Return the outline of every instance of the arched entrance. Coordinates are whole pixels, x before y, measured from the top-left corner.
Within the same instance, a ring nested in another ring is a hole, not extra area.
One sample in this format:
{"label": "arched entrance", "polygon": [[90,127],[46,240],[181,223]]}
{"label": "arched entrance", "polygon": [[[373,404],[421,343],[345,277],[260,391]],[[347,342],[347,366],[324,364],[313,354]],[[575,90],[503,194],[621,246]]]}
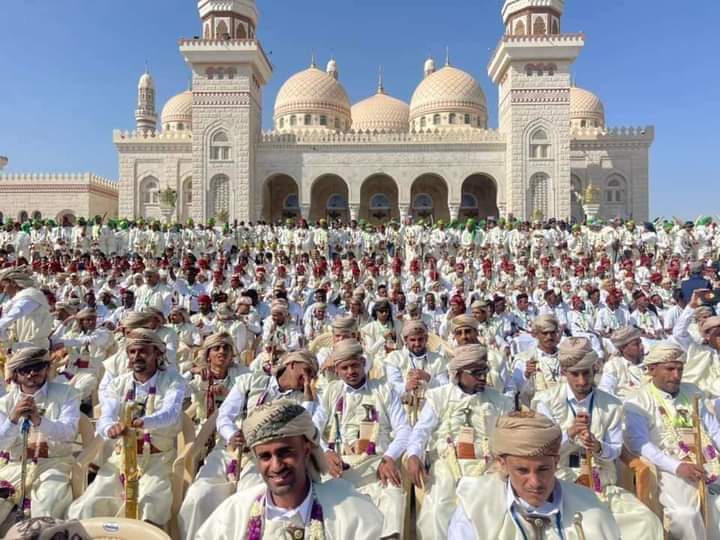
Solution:
{"label": "arched entrance", "polygon": [[151,218],[159,215],[160,186],[159,181],[155,176],[147,176],[140,181],[139,192],[139,216],[143,218]]}
{"label": "arched entrance", "polygon": [[300,216],[299,197],[299,191],[298,186],[294,179],[287,175],[281,174],[270,177],[266,181],[263,188],[263,195],[262,216],[265,221],[274,221],[291,218],[297,218]]}
{"label": "arched entrance", "polygon": [[347,221],[349,216],[348,209],[348,205],[349,193],[347,185],[343,179],[336,175],[325,175],[316,179],[312,185],[311,196],[310,221],[314,222],[321,219]]}
{"label": "arched entrance", "polygon": [[444,179],[437,175],[431,174],[425,174],[416,179],[413,184],[411,190],[411,209],[413,218],[436,221],[440,219],[448,221],[450,217],[448,202],[448,189]]}
{"label": "arched entrance", "polygon": [[398,190],[396,182],[390,176],[383,174],[377,174],[366,179],[363,183],[361,189],[361,204],[358,218],[367,220],[373,223],[382,223],[391,220],[399,220],[398,197]]}
{"label": "arched entrance", "polygon": [[489,176],[482,174],[476,174],[469,177],[463,182],[460,215],[460,219],[474,218],[485,219],[488,217],[499,217],[499,211],[497,205],[497,189],[495,181]]}
{"label": "arched entrance", "polygon": [[59,225],[63,225],[66,219],[68,224],[74,226],[76,221],[76,218],[74,214],[71,210],[64,210],[57,214],[57,220],[56,220]]}
{"label": "arched entrance", "polygon": [[192,184],[192,177],[187,177],[182,183],[180,203],[180,221],[185,224],[190,217],[192,212],[192,203],[193,199]]}

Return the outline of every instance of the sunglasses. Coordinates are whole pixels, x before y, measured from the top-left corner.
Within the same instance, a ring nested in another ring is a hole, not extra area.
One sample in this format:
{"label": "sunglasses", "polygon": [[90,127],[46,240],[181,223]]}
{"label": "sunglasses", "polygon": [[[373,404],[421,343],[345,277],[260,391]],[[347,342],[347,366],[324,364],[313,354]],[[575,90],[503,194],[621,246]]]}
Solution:
{"label": "sunglasses", "polygon": [[34,372],[39,373],[49,367],[49,363],[44,362],[42,363],[34,364],[29,366],[25,366],[17,370],[21,375],[26,376],[30,375]]}
{"label": "sunglasses", "polygon": [[485,368],[487,369],[469,370],[463,370],[460,372],[466,374],[476,379],[482,379],[486,377],[489,371],[489,369]]}

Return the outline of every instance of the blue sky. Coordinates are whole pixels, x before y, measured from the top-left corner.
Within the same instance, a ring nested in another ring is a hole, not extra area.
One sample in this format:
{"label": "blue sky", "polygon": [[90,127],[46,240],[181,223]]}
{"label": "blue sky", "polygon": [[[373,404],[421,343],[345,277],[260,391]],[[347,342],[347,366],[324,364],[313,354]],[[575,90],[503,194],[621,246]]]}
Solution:
{"label": "blue sky", "polygon": [[[137,82],[147,59],[158,89],[158,111],[166,100],[188,86],[189,73],[177,49],[177,38],[201,34],[195,0],[3,0],[0,35],[0,151],[11,159],[6,172],[92,172],[117,179],[117,157],[111,140],[113,128],[133,129]],[[651,215],[691,216],[702,213],[719,214],[720,167],[711,163],[720,156],[720,36],[716,21],[720,20],[720,2],[713,0],[682,2],[666,0],[566,0],[563,31],[585,31],[587,43],[575,66],[575,83],[598,94],[604,102],[609,126],[656,125],[656,140],[651,153]],[[386,91],[408,102],[421,77],[423,62],[430,52],[441,63],[448,46],[452,63],[474,75],[485,90],[490,107],[490,126],[497,127],[497,91],[485,73],[489,57],[503,31],[500,18],[501,0],[258,0],[261,16],[259,35],[275,66],[275,75],[264,93],[264,126],[269,128],[275,95],[286,78],[309,65],[312,50],[323,67],[332,54],[339,62],[341,79],[354,103],[375,92],[378,66],[384,66]]]}

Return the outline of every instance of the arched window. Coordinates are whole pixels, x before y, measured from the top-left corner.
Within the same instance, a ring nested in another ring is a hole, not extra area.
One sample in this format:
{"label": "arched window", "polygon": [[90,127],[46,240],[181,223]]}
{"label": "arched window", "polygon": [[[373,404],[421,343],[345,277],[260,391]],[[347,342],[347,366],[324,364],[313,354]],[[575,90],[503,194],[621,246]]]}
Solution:
{"label": "arched window", "polygon": [[626,199],[625,181],[621,178],[617,176],[613,176],[608,181],[606,185],[605,200],[607,203],[614,204],[623,204]]}
{"label": "arched window", "polygon": [[19,213],[18,219],[21,223],[27,221],[28,219],[28,215],[27,211],[23,210]]}
{"label": "arched window", "polygon": [[188,205],[192,204],[193,195],[192,186],[192,178],[187,178],[183,184],[183,190],[182,195],[184,204]]}
{"label": "arched window", "polygon": [[278,123],[279,127],[279,129],[283,129],[284,127],[284,118],[280,118]]}
{"label": "arched window", "polygon": [[245,39],[247,36],[245,28],[245,26],[241,23],[237,25],[236,32],[236,39]]}
{"label": "arched window", "polygon": [[144,205],[155,205],[159,204],[159,183],[157,179],[153,177],[149,177],[142,181],[141,190],[141,200]]}
{"label": "arched window", "polygon": [[321,115],[319,119],[319,124],[322,126],[327,126],[328,122],[327,121],[327,116],[323,115]]}
{"label": "arched window", "polygon": [[224,211],[226,212],[230,210],[230,179],[225,175],[218,175],[213,177],[210,183],[211,206],[210,210],[213,216],[216,216]]}
{"label": "arched window", "polygon": [[369,206],[371,210],[375,211],[378,210],[383,210],[385,211],[390,210],[391,206],[389,198],[385,194],[379,193],[375,194],[371,197]]}
{"label": "arched window", "polygon": [[537,17],[533,23],[533,35],[543,35],[547,33],[547,29],[546,24],[543,17]]}
{"label": "arched window", "polygon": [[348,205],[347,200],[342,195],[338,194],[334,194],[329,197],[326,207],[329,211],[343,210],[347,209]]}
{"label": "arched window", "polygon": [[296,126],[297,123],[297,119],[295,115],[292,115],[290,118],[290,126]]}
{"label": "arched window", "polygon": [[544,129],[538,129],[531,135],[530,142],[530,158],[545,159],[550,156],[550,140],[547,133]]}
{"label": "arched window", "polygon": [[299,199],[297,194],[290,194],[284,199],[283,206],[284,210],[291,210],[291,211],[299,209]]}
{"label": "arched window", "polygon": [[470,114],[465,114],[464,117],[464,124],[468,125],[471,124],[471,118]]}
{"label": "arched window", "polygon": [[451,125],[456,123],[456,114],[454,113],[450,113],[449,116],[449,122]]}
{"label": "arched window", "polygon": [[435,114],[433,117],[433,124],[435,125],[439,125],[441,121],[441,115],[439,114]]}
{"label": "arched window", "polygon": [[550,193],[549,184],[549,177],[543,173],[536,173],[530,180],[529,190],[530,206],[530,217],[533,219],[542,219],[548,216],[549,212],[549,197]]}
{"label": "arched window", "polygon": [[42,219],[42,215],[41,212],[36,210],[32,214],[32,219],[35,220],[40,220]]}
{"label": "arched window", "polygon": [[413,208],[417,211],[432,211],[434,206],[432,196],[423,193],[416,196],[413,204]]}
{"label": "arched window", "polygon": [[227,24],[221,20],[216,27],[216,39],[229,39],[230,36]]}
{"label": "arched window", "polygon": [[424,117],[423,116],[420,120],[420,125],[421,129],[424,128],[426,128],[427,124],[426,118]]}
{"label": "arched window", "polygon": [[203,35],[204,39],[210,39],[211,35],[210,34],[210,24],[208,23],[207,22],[204,26],[204,33]]}
{"label": "arched window", "polygon": [[467,192],[462,194],[461,205],[461,209],[477,209],[479,206],[478,200],[475,195]]}
{"label": "arched window", "polygon": [[520,19],[516,24],[514,34],[517,35],[524,35],[526,34],[526,30],[524,22]]}
{"label": "arched window", "polygon": [[309,126],[307,125],[311,125],[312,121],[312,116],[308,114],[307,113],[304,117],[304,125]]}
{"label": "arched window", "polygon": [[554,18],[552,20],[552,29],[551,33],[554,35],[560,34],[559,33],[559,26],[558,19]]}
{"label": "arched window", "polygon": [[334,120],[334,125],[336,130],[339,130],[340,128],[340,123],[339,118],[336,117]]}
{"label": "arched window", "polygon": [[226,161],[230,159],[230,143],[226,132],[222,131],[218,131],[211,139],[210,159],[214,161]]}

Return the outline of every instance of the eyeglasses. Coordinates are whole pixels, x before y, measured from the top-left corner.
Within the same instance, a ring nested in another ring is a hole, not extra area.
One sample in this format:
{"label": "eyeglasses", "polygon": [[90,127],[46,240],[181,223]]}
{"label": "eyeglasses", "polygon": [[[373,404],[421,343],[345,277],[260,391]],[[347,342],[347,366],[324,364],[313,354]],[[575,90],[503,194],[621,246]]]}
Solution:
{"label": "eyeglasses", "polygon": [[39,373],[45,369],[50,365],[44,362],[42,363],[34,364],[29,366],[25,366],[17,370],[22,376],[27,376],[34,372]]}
{"label": "eyeglasses", "polygon": [[467,370],[463,370],[460,372],[466,374],[476,379],[481,379],[486,378],[489,371],[489,370],[490,369],[486,368],[485,369]]}

